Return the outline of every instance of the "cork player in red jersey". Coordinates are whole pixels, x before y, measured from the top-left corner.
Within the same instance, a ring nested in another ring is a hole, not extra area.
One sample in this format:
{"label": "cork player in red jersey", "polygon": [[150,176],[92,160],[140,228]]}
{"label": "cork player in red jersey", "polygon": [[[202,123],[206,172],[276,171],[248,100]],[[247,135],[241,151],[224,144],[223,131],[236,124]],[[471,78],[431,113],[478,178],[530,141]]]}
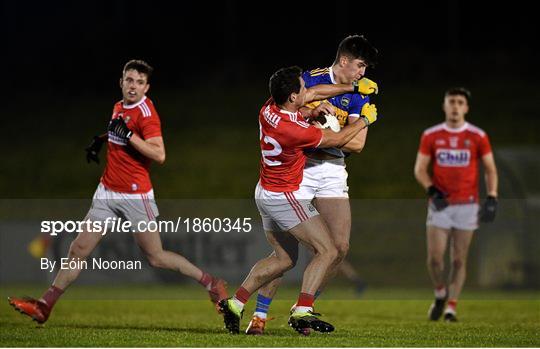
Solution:
{"label": "cork player in red jersey", "polygon": [[[414,170],[416,179],[426,191],[429,198],[427,221],[427,267],[434,286],[435,299],[430,308],[428,314],[431,320],[436,321],[444,314],[445,321],[453,322],[457,321],[456,310],[457,302],[465,281],[467,256],[474,230],[478,229],[478,220],[489,222],[494,220],[497,207],[498,176],[493,154],[487,134],[483,130],[465,121],[465,115],[469,112],[470,92],[463,88],[452,88],[445,93],[443,108],[446,118],[444,122],[427,129],[422,135]],[[479,173],[478,168],[479,162],[484,166],[487,197],[480,211],[478,189]],[[450,241],[450,250],[451,268],[448,285],[444,279],[444,255]],[[432,168],[432,177],[429,173],[430,164]]]}
{"label": "cork player in red jersey", "polygon": [[219,302],[223,314],[226,328],[232,333],[239,333],[239,327],[244,307],[250,296],[262,286],[280,276],[295,265],[296,261],[299,241],[311,247],[316,252],[305,270],[300,294],[296,306],[289,319],[289,325],[297,331],[303,331],[306,327],[322,332],[330,332],[335,329],[332,325],[319,319],[317,314],[313,312],[314,295],[330,268],[337,263],[338,252],[332,241],[328,227],[315,208],[311,203],[312,197],[307,196],[300,189],[306,157],[303,150],[308,148],[342,146],[355,137],[362,129],[375,122],[378,115],[374,104],[364,104],[358,121],[345,127],[338,132],[317,128],[306,121],[299,109],[308,102],[322,99],[349,92],[359,93],[361,84],[325,84],[306,89],[301,69],[297,67],[282,68],[272,75],[269,85],[271,97],[261,108],[259,115],[261,157],[260,166],[260,179],[256,187],[255,200],[262,219],[266,236],[274,251],[271,255],[257,262],[233,297]]}
{"label": "cork player in red jersey", "polygon": [[[102,144],[107,140],[107,163],[102,177],[93,197],[92,204],[85,220],[106,222],[117,216],[132,223],[134,239],[151,266],[177,271],[198,281],[209,293],[211,300],[214,304],[227,297],[225,281],[204,272],[179,254],[163,249],[159,231],[137,230],[139,223],[155,221],[159,213],[155,202],[149,170],[151,162],[163,164],[166,157],[159,116],[152,102],[146,95],[150,87],[149,81],[153,68],[142,60],[131,60],[125,64],[120,82],[123,99],[114,105],[107,135],[95,138],[87,150],[87,160],[99,161],[98,154]],[[48,318],[56,302],[64,292],[77,278],[81,272],[80,268],[60,269],[53,283],[40,299],[12,297],[8,298],[10,304],[16,309],[39,323],[44,323]],[[84,230],[71,244],[68,255],[69,261],[85,261],[103,237],[101,232]]]}

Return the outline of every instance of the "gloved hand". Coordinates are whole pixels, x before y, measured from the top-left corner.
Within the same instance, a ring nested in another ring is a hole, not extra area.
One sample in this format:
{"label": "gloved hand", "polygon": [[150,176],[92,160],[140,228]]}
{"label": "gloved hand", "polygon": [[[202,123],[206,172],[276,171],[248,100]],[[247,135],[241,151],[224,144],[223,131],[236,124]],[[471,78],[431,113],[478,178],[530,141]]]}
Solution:
{"label": "gloved hand", "polygon": [[99,164],[100,160],[99,159],[99,153],[101,149],[104,142],[104,139],[98,136],[94,136],[90,144],[85,148],[86,154],[86,159],[89,164],[92,160],[93,161]]}
{"label": "gloved hand", "polygon": [[377,83],[365,77],[359,80],[356,80],[353,82],[354,92],[357,93],[365,95],[369,95],[373,93],[378,94],[378,87]]}
{"label": "gloved hand", "polygon": [[108,131],[112,133],[118,137],[127,141],[130,139],[133,134],[133,133],[127,126],[124,120],[120,117],[113,119],[110,123],[108,129]]}
{"label": "gloved hand", "polygon": [[439,211],[443,210],[445,208],[449,205],[447,200],[446,199],[447,195],[439,189],[433,185],[431,185],[427,190],[427,194],[436,210]]}
{"label": "gloved hand", "polygon": [[361,117],[365,122],[368,126],[375,122],[377,119],[377,109],[375,105],[376,104],[373,104],[365,103],[362,108],[361,113]]}
{"label": "gloved hand", "polygon": [[494,196],[489,195],[486,199],[484,203],[480,212],[480,221],[483,222],[493,222],[495,218],[498,205],[498,201],[496,197]]}

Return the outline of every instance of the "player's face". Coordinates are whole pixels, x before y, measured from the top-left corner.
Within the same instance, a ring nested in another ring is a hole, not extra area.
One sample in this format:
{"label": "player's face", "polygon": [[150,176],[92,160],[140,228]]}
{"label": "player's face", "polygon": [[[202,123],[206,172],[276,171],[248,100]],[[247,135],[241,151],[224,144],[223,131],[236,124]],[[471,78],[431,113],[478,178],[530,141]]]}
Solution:
{"label": "player's face", "polygon": [[301,86],[300,91],[297,96],[296,104],[299,108],[305,104],[306,94],[307,88],[306,90],[305,83],[302,77],[299,77]]}
{"label": "player's face", "polygon": [[445,97],[443,105],[443,109],[445,113],[447,121],[454,122],[459,122],[463,121],[469,109],[467,101],[465,97],[460,95],[450,95]]}
{"label": "player's face", "polygon": [[297,93],[292,93],[290,97],[294,105],[298,108],[302,107],[305,103],[306,97],[306,92],[307,90],[305,86],[305,83],[302,77],[299,77],[300,82],[301,86],[300,91]]}
{"label": "player's face", "polygon": [[123,100],[125,104],[134,104],[140,101],[146,93],[150,87],[148,83],[147,75],[132,69],[125,72],[120,80],[120,84],[122,91],[123,96]]}
{"label": "player's face", "polygon": [[355,80],[361,79],[364,75],[367,68],[367,64],[361,59],[352,59],[348,57],[344,57],[345,59],[343,60],[342,67],[343,77],[345,81],[342,81],[342,83],[351,83]]}

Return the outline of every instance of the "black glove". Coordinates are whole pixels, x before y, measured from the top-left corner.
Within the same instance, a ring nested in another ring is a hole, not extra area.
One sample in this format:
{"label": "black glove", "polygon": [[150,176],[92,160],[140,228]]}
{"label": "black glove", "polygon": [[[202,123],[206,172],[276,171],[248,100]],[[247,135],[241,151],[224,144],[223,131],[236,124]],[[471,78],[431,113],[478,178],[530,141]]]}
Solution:
{"label": "black glove", "polygon": [[86,159],[89,164],[92,160],[93,161],[99,164],[100,161],[98,156],[104,142],[104,141],[105,140],[98,136],[94,136],[90,144],[85,148],[86,154]]}
{"label": "black glove", "polygon": [[439,189],[433,185],[431,185],[427,190],[427,194],[431,200],[432,203],[436,210],[438,211],[442,210],[448,206],[448,202],[446,199],[446,194]]}
{"label": "black glove", "polygon": [[130,139],[133,134],[133,133],[127,126],[124,120],[120,117],[113,119],[110,123],[108,129],[108,131],[112,133],[116,136],[127,141]]}
{"label": "black glove", "polygon": [[480,221],[483,222],[493,222],[495,218],[498,205],[498,201],[496,197],[489,195],[486,199],[481,210],[480,215]]}

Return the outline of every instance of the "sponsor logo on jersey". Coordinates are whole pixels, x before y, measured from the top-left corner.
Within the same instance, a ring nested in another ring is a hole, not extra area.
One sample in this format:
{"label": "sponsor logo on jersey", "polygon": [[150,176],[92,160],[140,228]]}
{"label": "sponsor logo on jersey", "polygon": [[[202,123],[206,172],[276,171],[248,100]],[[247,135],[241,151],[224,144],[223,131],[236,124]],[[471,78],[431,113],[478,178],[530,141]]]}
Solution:
{"label": "sponsor logo on jersey", "polygon": [[436,149],[436,160],[438,165],[444,167],[465,167],[470,164],[471,154],[469,149]]}
{"label": "sponsor logo on jersey", "polygon": [[265,119],[271,127],[277,128],[278,125],[281,119],[281,117],[274,113],[270,111],[270,106],[267,106],[264,111],[263,114],[263,115]]}
{"label": "sponsor logo on jersey", "polygon": [[350,103],[350,99],[347,97],[342,97],[340,102],[343,107],[347,107]]}

